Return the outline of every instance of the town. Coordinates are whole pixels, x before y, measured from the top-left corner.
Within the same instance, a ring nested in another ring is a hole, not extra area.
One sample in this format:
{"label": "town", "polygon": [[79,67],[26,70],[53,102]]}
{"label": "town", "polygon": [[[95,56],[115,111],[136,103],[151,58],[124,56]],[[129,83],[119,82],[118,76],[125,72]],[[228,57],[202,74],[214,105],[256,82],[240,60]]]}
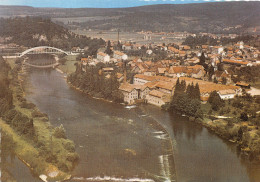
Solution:
{"label": "town", "polygon": [[[199,3],[168,5],[157,5],[123,8],[39,8],[23,6],[0,6],[4,17],[0,18],[0,106],[1,164],[0,171],[2,175],[0,181],[70,181],[138,181],[142,182],[199,181],[239,181],[243,182],[260,181],[260,139],[260,44],[259,27],[257,21],[259,4],[253,3],[241,4],[237,2],[225,2],[221,3]],[[145,3],[149,1],[138,1]]]}
{"label": "town", "polygon": [[[188,83],[199,84],[200,90],[200,97],[202,102],[207,101],[211,92],[217,91],[221,98],[225,100],[230,99],[242,94],[242,89],[250,90],[250,84],[244,81],[240,81],[236,73],[241,69],[245,67],[259,66],[260,62],[259,57],[259,50],[255,47],[246,45],[242,41],[226,46],[219,46],[203,45],[192,48],[188,45],[172,44],[167,45],[163,44],[157,45],[141,45],[127,42],[120,45],[120,49],[116,50],[117,46],[117,42],[109,42],[109,46],[100,49],[96,56],[82,57],[80,59],[81,69],[84,70],[86,66],[94,66],[102,62],[104,65],[101,71],[108,77],[114,71],[117,76],[118,80],[121,84],[119,89],[123,94],[125,103],[132,104],[143,102],[159,106],[169,103],[174,91],[177,79],[184,80]],[[153,60],[158,54],[163,55],[164,59]],[[132,78],[127,79],[127,73],[131,74]],[[121,70],[121,72],[116,72],[116,70]]]}

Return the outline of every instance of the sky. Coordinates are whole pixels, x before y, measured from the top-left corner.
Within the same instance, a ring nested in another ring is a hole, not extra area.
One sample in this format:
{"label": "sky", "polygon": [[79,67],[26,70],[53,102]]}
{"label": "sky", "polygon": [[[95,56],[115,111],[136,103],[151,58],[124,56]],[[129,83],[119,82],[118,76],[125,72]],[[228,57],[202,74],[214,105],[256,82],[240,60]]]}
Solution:
{"label": "sky", "polygon": [[[0,0],[0,5],[23,5],[37,7],[50,7],[71,8],[79,8],[83,7],[100,8],[110,8],[129,7],[157,4],[180,4],[193,3],[210,2],[214,2],[225,1],[223,0]],[[225,0],[228,1],[233,1],[231,0]],[[236,1],[238,0],[233,0]]]}

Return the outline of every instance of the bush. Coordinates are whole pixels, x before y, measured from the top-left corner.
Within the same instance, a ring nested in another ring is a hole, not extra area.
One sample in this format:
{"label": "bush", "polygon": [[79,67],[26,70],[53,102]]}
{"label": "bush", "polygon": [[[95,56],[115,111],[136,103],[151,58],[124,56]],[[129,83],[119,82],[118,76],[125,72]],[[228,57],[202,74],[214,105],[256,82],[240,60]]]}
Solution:
{"label": "bush", "polygon": [[74,153],[69,153],[67,156],[66,160],[67,160],[71,162],[75,162],[79,160],[79,158],[78,154]]}
{"label": "bush", "polygon": [[62,162],[59,162],[58,164],[58,168],[62,171],[64,172],[68,172],[69,170],[68,166]]}
{"label": "bush", "polygon": [[20,107],[28,109],[34,109],[36,107],[35,104],[26,102],[27,101],[25,101],[21,103],[20,106]]}
{"label": "bush", "polygon": [[248,118],[247,113],[243,112],[240,114],[240,119],[243,121],[248,121]]}
{"label": "bush", "polygon": [[41,111],[34,110],[31,115],[32,115],[33,118],[40,117],[45,117],[48,115],[40,112]]}
{"label": "bush", "polygon": [[48,153],[50,155],[47,155],[46,160],[46,162],[52,163],[56,164],[58,162],[57,157],[56,155]]}
{"label": "bush", "polygon": [[18,112],[14,109],[12,109],[8,111],[4,116],[4,120],[5,120],[7,124],[11,124],[12,121],[17,113]]}
{"label": "bush", "polygon": [[68,151],[71,152],[75,152],[75,146],[73,142],[72,141],[68,141],[64,144],[64,148]]}
{"label": "bush", "polygon": [[57,138],[62,138],[66,139],[65,129],[64,128],[62,124],[60,126],[55,128],[54,131],[53,136],[55,136]]}

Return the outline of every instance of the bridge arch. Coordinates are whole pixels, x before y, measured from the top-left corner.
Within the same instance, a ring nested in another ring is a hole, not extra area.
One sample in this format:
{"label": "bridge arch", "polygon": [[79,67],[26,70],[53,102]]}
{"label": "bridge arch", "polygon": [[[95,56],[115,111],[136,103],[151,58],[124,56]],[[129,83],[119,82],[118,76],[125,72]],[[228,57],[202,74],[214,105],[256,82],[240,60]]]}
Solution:
{"label": "bridge arch", "polygon": [[61,49],[53,47],[47,46],[37,46],[39,47],[34,47],[24,51],[24,52],[21,53],[20,57],[21,57],[33,51],[40,49],[50,49],[54,50],[58,52],[65,53],[63,54],[70,55],[65,51],[64,51]]}

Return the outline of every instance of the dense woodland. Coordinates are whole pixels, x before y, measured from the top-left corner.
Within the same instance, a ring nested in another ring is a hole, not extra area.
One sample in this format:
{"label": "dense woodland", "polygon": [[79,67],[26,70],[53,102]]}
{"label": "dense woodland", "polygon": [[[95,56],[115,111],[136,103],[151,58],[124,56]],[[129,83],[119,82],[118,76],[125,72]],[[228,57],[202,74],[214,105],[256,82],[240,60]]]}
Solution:
{"label": "dense woodland", "polygon": [[[0,116],[13,128],[19,132],[19,133],[28,137],[34,138],[35,134],[33,123],[33,119],[28,117],[15,109],[13,103],[13,92],[10,88],[10,85],[12,80],[10,78],[11,70],[8,64],[6,63],[2,57],[0,59]],[[34,105],[31,105],[24,101],[22,103],[24,107],[34,107]]]}
{"label": "dense woodland", "polygon": [[77,71],[68,76],[68,81],[74,86],[83,90],[92,96],[96,97],[103,98],[117,102],[122,102],[122,96],[118,89],[119,87],[119,83],[115,74],[113,71],[107,79],[106,75],[100,70],[102,70],[103,64],[101,64],[94,67],[95,66],[86,66],[86,71],[82,71],[82,70],[81,66],[77,66]]}
{"label": "dense woodland", "polygon": [[226,46],[224,45],[240,42],[238,41],[243,41],[245,44],[250,45],[255,47],[259,47],[260,46],[258,42],[259,38],[260,37],[256,37],[249,35],[245,35],[243,36],[239,36],[233,39],[229,38],[224,38],[216,39],[209,36],[195,36],[197,37],[189,36],[187,37],[182,44],[184,45],[188,45],[194,48],[197,46],[206,45],[213,45],[211,46],[219,45]]}
{"label": "dense woodland", "polygon": [[15,18],[10,18],[6,19],[2,18],[0,20],[0,36],[6,38],[7,43],[17,43],[15,44],[31,47],[46,45],[64,49],[65,50],[71,50],[71,48],[76,47],[85,48],[86,46],[92,49],[97,49],[104,45],[105,41],[102,39],[93,39],[89,37],[85,36],[80,36],[70,32],[62,26],[54,23],[49,19],[37,17],[31,17],[21,18],[17,17]]}
{"label": "dense woodland", "polygon": [[165,106],[163,107],[168,107],[167,109],[171,112],[176,112],[176,111],[182,114],[184,114],[190,117],[199,118],[203,118],[203,114],[201,109],[200,94],[199,84],[194,85],[193,83],[188,85],[187,86],[185,80],[182,80],[180,83],[179,79],[178,79],[175,86],[174,95],[173,95],[170,103],[169,106]]}

